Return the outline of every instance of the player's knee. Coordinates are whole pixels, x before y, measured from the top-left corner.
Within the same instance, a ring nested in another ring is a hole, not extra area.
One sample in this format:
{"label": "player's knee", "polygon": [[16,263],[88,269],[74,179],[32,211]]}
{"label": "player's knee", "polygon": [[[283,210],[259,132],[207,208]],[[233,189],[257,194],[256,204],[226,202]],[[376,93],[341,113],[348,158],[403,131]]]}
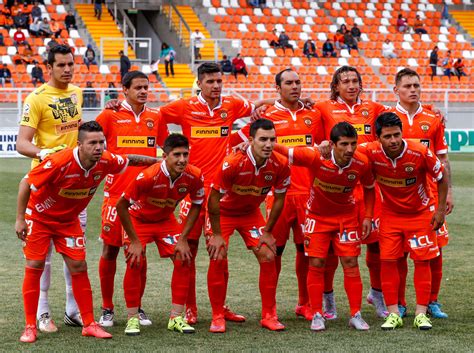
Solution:
{"label": "player's knee", "polygon": [[342,263],[343,268],[353,268],[358,266],[358,264],[357,257],[353,256],[355,257],[340,257],[341,265]]}
{"label": "player's knee", "polygon": [[263,247],[256,253],[259,263],[270,262],[274,261],[275,260],[275,256],[268,248],[264,247]]}
{"label": "player's knee", "polygon": [[116,260],[120,249],[119,247],[118,247],[105,244],[103,246],[102,253],[102,257],[107,260]]}
{"label": "player's knee", "polygon": [[26,267],[37,269],[44,269],[45,265],[45,260],[31,260],[27,259],[26,262]]}
{"label": "player's knee", "polygon": [[309,260],[309,265],[313,267],[322,268],[325,266],[325,262],[326,262],[324,258],[312,257],[310,257]]}
{"label": "player's knee", "polygon": [[87,270],[87,264],[85,260],[73,260],[69,258],[67,260],[65,257],[65,260],[71,274],[88,271]]}

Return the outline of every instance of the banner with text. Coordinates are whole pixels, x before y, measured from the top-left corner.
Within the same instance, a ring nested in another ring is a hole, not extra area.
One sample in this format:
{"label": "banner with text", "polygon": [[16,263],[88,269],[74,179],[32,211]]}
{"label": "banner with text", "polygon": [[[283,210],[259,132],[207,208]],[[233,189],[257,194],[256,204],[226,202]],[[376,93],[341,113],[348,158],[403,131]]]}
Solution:
{"label": "banner with text", "polygon": [[8,158],[9,157],[22,157],[16,150],[16,144],[18,132],[18,128],[0,128],[0,157]]}

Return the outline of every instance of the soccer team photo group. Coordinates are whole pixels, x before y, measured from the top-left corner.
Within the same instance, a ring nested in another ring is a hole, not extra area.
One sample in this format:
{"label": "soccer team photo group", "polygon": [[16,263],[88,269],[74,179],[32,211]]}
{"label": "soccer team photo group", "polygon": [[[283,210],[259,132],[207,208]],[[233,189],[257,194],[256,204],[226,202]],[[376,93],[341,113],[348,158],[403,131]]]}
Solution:
{"label": "soccer team photo group", "polygon": [[[383,37],[422,40],[429,30],[461,32],[462,22],[454,17],[462,6],[467,14],[471,4],[422,1],[342,2],[318,3],[310,1],[195,1],[197,17],[211,29],[230,30],[222,41],[187,18],[186,2],[76,2],[46,1],[3,2],[0,28],[29,33],[23,42],[16,33],[12,38],[18,54],[24,56],[24,47],[50,37],[41,65],[41,76],[25,86],[3,73],[0,106],[9,122],[9,112],[18,109],[13,130],[16,158],[1,159],[4,252],[3,300],[6,336],[2,350],[78,351],[115,350],[159,351],[164,350],[224,350],[340,351],[344,350],[469,351],[473,349],[471,304],[472,272],[469,234],[472,230],[472,154],[451,154],[450,128],[472,125],[473,117],[466,71],[443,65],[450,73],[448,81],[437,76],[438,57],[429,56],[430,71],[410,61],[393,66],[388,61],[400,59],[383,54],[388,66],[376,67],[363,32],[378,21],[392,27]],[[124,28],[168,14],[171,32],[162,31],[156,19],[162,54],[145,34],[131,36],[120,24],[123,50],[110,55],[104,43],[112,43],[106,21],[123,21]],[[331,20],[346,15],[347,26],[327,35],[321,57],[311,38],[321,40],[303,27],[332,32]],[[263,59],[244,46],[263,35],[258,23],[275,27],[260,42],[274,37]],[[87,33],[94,42],[82,55],[75,33]],[[221,51],[237,39],[239,53],[231,62]],[[192,89],[187,90],[180,64],[193,71]],[[59,27],[47,36],[44,13]],[[17,91],[18,104],[10,104],[8,90]],[[242,18],[238,33],[232,32],[234,18]],[[387,21],[388,6],[400,17]],[[459,82],[459,94],[452,102],[454,82]],[[184,35],[171,21],[183,21]],[[169,36],[185,36],[179,46]],[[95,38],[94,23],[105,32]],[[146,55],[161,58],[146,65]],[[457,55],[464,45],[448,47]],[[437,88],[447,91],[438,97],[433,91]],[[356,16],[364,6],[366,18]],[[381,87],[389,87],[390,92],[383,96]],[[228,16],[228,27],[219,21]],[[296,38],[297,27],[305,33]],[[26,28],[19,22],[24,13]]]}

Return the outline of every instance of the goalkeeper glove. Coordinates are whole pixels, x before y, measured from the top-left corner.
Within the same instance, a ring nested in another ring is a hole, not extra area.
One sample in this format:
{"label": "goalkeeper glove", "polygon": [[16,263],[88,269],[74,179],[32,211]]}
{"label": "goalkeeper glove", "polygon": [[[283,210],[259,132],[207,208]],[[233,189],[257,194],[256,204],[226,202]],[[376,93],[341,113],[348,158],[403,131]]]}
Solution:
{"label": "goalkeeper glove", "polygon": [[39,153],[37,153],[38,158],[39,156],[40,161],[42,161],[49,155],[55,153],[64,149],[68,147],[67,146],[66,144],[62,144],[55,147],[46,149],[41,149]]}

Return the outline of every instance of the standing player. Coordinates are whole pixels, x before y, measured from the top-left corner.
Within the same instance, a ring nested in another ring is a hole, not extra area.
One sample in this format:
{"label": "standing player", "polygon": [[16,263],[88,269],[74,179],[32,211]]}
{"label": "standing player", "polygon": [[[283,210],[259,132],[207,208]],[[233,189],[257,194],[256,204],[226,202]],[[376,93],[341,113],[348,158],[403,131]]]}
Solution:
{"label": "standing player", "polygon": [[[213,317],[209,332],[226,332],[226,327],[224,306],[227,288],[227,248],[230,237],[236,229],[244,239],[247,247],[253,251],[260,265],[259,285],[262,302],[262,315],[261,326],[274,331],[284,330],[285,326],[278,321],[276,310],[276,296],[277,276],[275,262],[276,245],[272,232],[284,205],[285,195],[290,182],[290,170],[286,159],[273,153],[276,137],[274,124],[266,119],[260,119],[252,123],[250,130],[250,147],[244,152],[240,151],[225,158],[224,162],[213,182],[208,204],[208,210],[212,231],[208,238],[208,251],[210,255],[210,263],[208,273],[208,288]],[[266,223],[259,207],[272,188],[274,188],[274,200],[272,209]]]}
{"label": "standing player", "polygon": [[[81,108],[83,100],[81,89],[71,84],[74,72],[74,59],[70,46],[58,45],[49,50],[47,66],[51,79],[26,97],[20,124],[17,143],[17,151],[23,155],[32,158],[32,168],[38,165],[47,155],[67,147],[75,147],[77,142],[78,128],[81,122],[82,113]],[[39,322],[39,329],[44,332],[56,332],[57,328],[51,317],[48,299],[48,292],[51,282],[51,264],[52,244],[48,251],[41,281],[41,288],[38,307],[37,318]],[[66,283],[66,306],[64,320],[66,325],[75,326],[82,326],[82,322],[77,305],[73,295],[71,277],[68,268],[64,263],[64,275]],[[87,216],[85,210],[79,215],[83,232],[85,231]]]}
{"label": "standing player", "polygon": [[[414,281],[416,296],[416,305],[414,326],[423,331],[433,328],[426,314],[430,298],[431,280],[430,260],[439,255],[435,232],[443,225],[446,211],[446,200],[448,188],[447,176],[443,173],[444,168],[438,159],[425,145],[402,138],[402,122],[396,114],[389,112],[380,115],[376,121],[376,133],[379,141],[366,144],[365,149],[382,194],[382,207],[380,221],[380,234],[379,238],[382,269],[382,287],[389,314],[381,328],[385,330],[395,329],[403,325],[398,308],[399,275],[397,261],[403,254],[405,248],[409,248],[410,256],[414,261]],[[438,204],[435,206],[435,199],[429,185],[429,178],[435,178],[438,184]]]}
{"label": "standing player", "polygon": [[[146,106],[149,84],[147,75],[138,71],[127,72],[122,81],[123,91],[126,98],[121,104],[117,111],[106,109],[95,119],[103,127],[107,145],[107,150],[112,153],[123,154],[138,154],[156,157],[158,147],[162,145],[164,140],[168,135],[167,125],[161,120],[159,111]],[[144,167],[130,167],[122,175],[111,175],[107,177],[104,189],[104,199],[102,209],[102,224],[100,237],[103,241],[103,249],[99,264],[99,272],[102,295],[102,313],[99,323],[105,327],[113,326],[114,312],[113,298],[117,256],[122,245],[122,227],[115,206],[128,184],[142,171]],[[141,282],[143,286],[140,290],[140,300],[144,292],[146,280],[146,257],[144,254],[142,264]],[[143,310],[139,308],[140,325],[151,325],[150,321]]]}
{"label": "standing player", "polygon": [[[289,147],[304,146],[312,146],[321,142],[324,136],[320,115],[318,111],[305,109],[305,105],[300,100],[302,84],[298,74],[291,69],[286,69],[275,75],[276,90],[281,98],[263,113],[262,117],[274,122],[275,126],[278,144]],[[311,183],[309,173],[306,168],[293,165],[291,169],[291,185],[288,190],[284,208],[274,228],[273,235],[276,240],[277,251],[275,258],[277,269],[277,280],[281,270],[281,257],[292,229],[295,246],[297,250],[296,255],[296,272],[298,283],[298,302],[295,310],[296,314],[309,320],[313,319],[309,304],[306,279],[308,272],[308,259],[304,253],[304,245],[303,228],[305,216],[303,205],[307,202]],[[248,140],[250,124],[238,131],[239,142]],[[267,200],[267,213],[272,209],[273,197],[269,196]]]}
{"label": "standing player", "polygon": [[[277,146],[276,151],[288,156],[292,165],[303,166],[307,167],[311,174],[312,185],[311,192],[307,205],[306,217],[304,227],[305,245],[305,253],[309,258],[308,288],[313,316],[310,330],[319,331],[325,330],[325,321],[322,315],[322,302],[324,287],[324,270],[325,262],[331,243],[334,250],[335,255],[339,257],[344,270],[344,284],[349,302],[351,314],[349,325],[358,330],[368,330],[369,326],[363,319],[360,312],[362,301],[362,283],[359,270],[358,259],[360,252],[360,241],[369,235],[371,228],[371,222],[375,197],[374,186],[375,182],[366,156],[356,151],[357,147],[357,133],[354,127],[346,122],[340,122],[333,127],[330,136],[332,144],[331,158],[327,161],[323,158],[318,150],[299,147],[289,149],[283,146]],[[362,225],[359,224],[359,212],[354,197],[353,191],[360,181],[364,188],[365,213]]]}
{"label": "standing player", "polygon": [[[430,111],[423,107],[420,102],[421,88],[419,75],[413,70],[407,68],[398,72],[395,79],[394,93],[398,96],[399,100],[394,111],[402,121],[404,138],[420,142],[426,145],[438,158],[444,166],[449,184],[447,199],[447,206],[446,215],[450,214],[454,206],[452,195],[451,178],[449,159],[447,154],[448,148],[444,135],[444,126],[439,118]],[[448,242],[449,235],[446,223],[437,231],[437,242],[440,249],[440,255],[430,261],[432,280],[430,302],[428,310],[432,317],[439,318],[446,318],[449,316],[441,310],[441,306],[437,300],[441,283],[442,275],[442,249]],[[406,258],[401,258],[399,263],[400,279],[399,310],[402,318],[406,315],[405,287],[407,274],[408,270]],[[431,180],[430,187],[434,192],[436,198],[437,183]]]}
{"label": "standing player", "polygon": [[[172,303],[172,308],[168,325],[168,329],[183,333],[195,333],[194,328],[186,323],[183,316],[186,299],[188,291],[190,268],[189,263],[192,257],[187,241],[187,237],[199,215],[204,198],[203,179],[199,169],[188,164],[189,154],[189,141],[181,134],[172,134],[164,141],[164,148],[163,161],[141,172],[135,180],[131,182],[117,204],[117,211],[127,235],[125,240],[126,246],[127,266],[124,281],[124,291],[128,315],[128,322],[125,331],[127,335],[140,335],[139,311],[141,287],[143,287],[140,267],[144,265],[143,256],[147,243],[155,242],[157,246],[161,257],[170,257],[175,265],[171,281]],[[177,205],[186,195],[190,195],[192,205],[184,227],[177,223],[173,213]]]}
{"label": "standing player", "polygon": [[94,320],[91,288],[87,273],[87,265],[85,259],[85,240],[78,216],[91,200],[100,183],[108,175],[122,172],[129,165],[150,165],[157,159],[130,155],[127,159],[104,151],[105,138],[100,125],[95,122],[87,122],[79,128],[77,147],[56,153],[29,172],[20,183],[18,197],[17,219],[15,226],[16,234],[24,242],[23,249],[26,260],[23,294],[26,322],[26,327],[19,341],[30,343],[35,342],[37,334],[35,317],[37,310],[40,287],[40,279],[45,263],[46,256],[51,241],[62,256],[71,273],[73,291],[79,307],[84,326],[81,335],[102,338],[112,338]]}

